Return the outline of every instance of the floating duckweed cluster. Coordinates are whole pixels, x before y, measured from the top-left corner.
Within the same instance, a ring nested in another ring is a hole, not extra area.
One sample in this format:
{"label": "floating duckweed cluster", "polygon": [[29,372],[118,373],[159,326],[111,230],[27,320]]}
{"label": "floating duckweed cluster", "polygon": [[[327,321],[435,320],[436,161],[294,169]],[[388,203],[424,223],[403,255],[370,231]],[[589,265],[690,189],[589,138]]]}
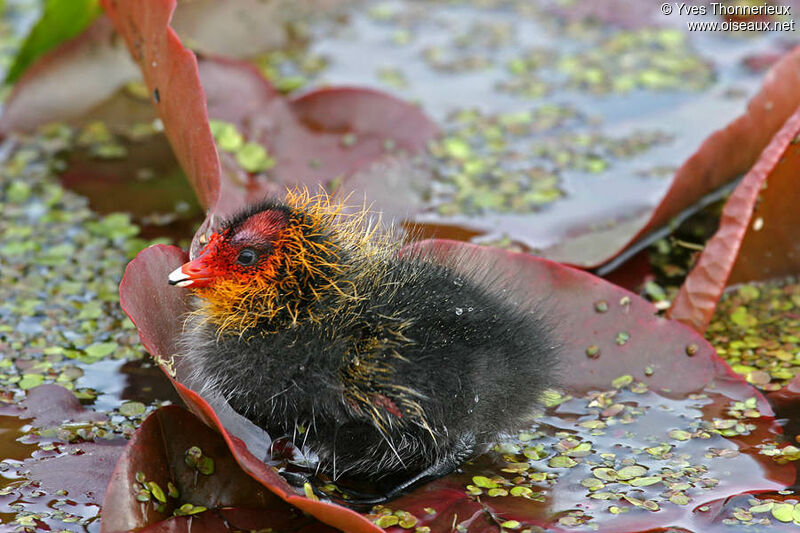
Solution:
{"label": "floating duckweed cluster", "polygon": [[98,442],[116,439],[120,437],[129,438],[133,435],[143,420],[154,410],[160,406],[170,404],[166,402],[148,406],[140,402],[128,401],[109,411],[105,411],[106,419],[90,421],[67,422],[56,426],[30,429],[20,441],[29,444],[37,444],[41,450],[48,451],[55,450],[67,443],[72,444],[78,444],[88,442]]}
{"label": "floating duckweed cluster", "polygon": [[[560,48],[537,45],[520,52],[524,41],[519,24],[500,19],[478,18],[463,26],[453,23],[445,16],[437,21],[445,38],[432,44],[424,43],[418,49],[419,58],[432,70],[440,74],[457,74],[484,71],[503,75],[495,85],[498,90],[529,98],[538,98],[566,88],[570,88],[595,94],[624,93],[639,89],[654,91],[673,90],[700,90],[710,86],[714,78],[712,66],[695,52],[686,34],[678,29],[648,27],[610,32],[590,16],[563,26],[558,18],[530,2],[492,1],[470,6],[477,9],[514,11],[520,20],[541,25],[543,33],[555,26],[571,37],[577,46]],[[401,47],[415,46],[421,28],[430,21],[431,13],[422,6],[401,7],[388,4],[379,4],[369,9],[368,14],[374,23],[393,26],[391,41]],[[403,65],[391,65],[392,69],[405,78],[399,68]]]}
{"label": "floating duckweed cluster", "polygon": [[416,533],[428,533],[432,530],[426,526],[417,527],[419,520],[416,516],[406,511],[399,510],[394,512],[390,508],[383,506],[377,506],[373,508],[369,517],[378,527],[386,528],[394,526],[398,526],[404,529],[412,530]]}
{"label": "floating duckweed cluster", "polygon": [[525,97],[538,98],[561,88],[568,87],[596,94],[625,93],[638,89],[655,91],[668,90],[703,90],[712,84],[714,75],[710,63],[704,60],[693,51],[685,34],[678,30],[645,28],[637,31],[621,31],[609,35],[597,36],[591,32],[580,32],[574,37],[586,42],[587,46],[579,51],[560,54],[555,50],[540,47],[532,48],[514,57],[505,64],[510,78],[496,84],[499,90]]}
{"label": "floating duckweed cluster", "polygon": [[614,160],[633,158],[655,147],[666,143],[672,140],[671,136],[663,132],[656,131],[636,132],[624,137],[614,138],[599,134],[571,134],[549,139],[534,144],[532,151],[534,155],[547,161],[560,170],[573,170],[591,173],[598,173],[606,171],[612,164]]}
{"label": "floating duckweed cluster", "polygon": [[636,89],[661,90],[700,90],[710,86],[713,81],[713,71],[709,63],[694,53],[685,34],[679,30],[647,28],[635,31],[624,31],[615,33],[582,52],[560,58],[556,69],[567,78],[568,85],[595,93],[626,92]]}
{"label": "floating duckweed cluster", "polygon": [[[750,458],[741,458],[738,447],[726,439],[752,432],[760,416],[755,397],[733,403],[721,396],[694,394],[682,400],[669,400],[652,392],[646,384],[629,375],[614,379],[611,389],[576,398],[551,392],[545,402],[549,410],[537,419],[536,426],[496,445],[487,459],[481,459],[469,472],[473,474],[464,487],[466,494],[476,499],[499,498],[521,498],[540,505],[548,514],[559,510],[546,507],[557,491],[567,509],[557,518],[560,525],[570,527],[586,524],[595,527],[617,515],[640,511],[655,512],[669,505],[688,506],[714,496],[704,494],[721,484],[734,482],[736,476],[750,468]],[[711,417],[703,412],[710,403],[724,406],[722,417]],[[605,503],[591,505],[592,512],[576,511],[582,497]],[[580,486],[585,490],[570,503],[565,486]]]}
{"label": "floating duckweed cluster", "polygon": [[672,137],[662,132],[637,132],[625,137],[613,138],[598,134],[566,134],[536,139],[540,136],[583,123],[587,120],[570,107],[544,105],[534,109],[496,115],[486,115],[474,110],[463,110],[450,117],[448,135],[430,144],[429,150],[437,162],[437,180],[433,188],[431,199],[440,215],[496,213],[531,213],[565,195],[559,184],[562,171],[598,173],[608,170],[615,161],[634,157],[660,144],[668,142]]}
{"label": "floating duckweed cluster", "polygon": [[135,475],[135,480],[139,486],[136,496],[136,500],[144,504],[150,503],[155,511],[162,514],[167,512],[168,508],[173,508],[172,512],[173,516],[188,516],[201,513],[207,510],[205,506],[194,505],[190,503],[180,503],[180,492],[172,481],[168,481],[166,487],[161,487],[156,481],[147,481],[145,473],[139,470]]}
{"label": "floating duckweed cluster", "polygon": [[792,524],[800,527],[800,503],[795,499],[784,499],[789,491],[782,491],[774,495],[777,497],[760,497],[750,496],[739,505],[735,506],[730,514],[721,520],[722,524],[729,526],[752,526],[753,530],[761,531],[763,528],[778,527],[781,523]]}
{"label": "floating duckweed cluster", "polygon": [[[133,254],[150,243],[137,237],[139,230],[127,214],[117,213],[101,216],[89,210],[86,199],[64,189],[53,175],[62,165],[55,155],[73,146],[74,133],[65,128],[52,126],[34,138],[19,138],[6,141],[0,152],[5,154],[0,163],[0,210],[3,214],[3,229],[0,233],[0,401],[7,403],[18,402],[28,390],[43,384],[54,383],[69,389],[81,400],[91,402],[96,398],[96,390],[78,385],[95,363],[112,359],[139,360],[145,356],[133,326],[118,305],[118,286],[126,264]],[[136,402],[126,402],[107,412],[107,420],[67,423],[52,427],[30,428],[19,442],[38,446],[38,453],[53,456],[79,452],[81,443],[131,436],[146,415],[156,407]],[[32,512],[25,502],[10,507],[17,515],[17,525],[24,530],[30,522],[43,519],[86,524],[94,518],[69,513],[64,509]],[[3,494],[18,494],[24,502],[41,491],[28,481],[0,484]],[[100,127],[92,126],[79,135],[81,143],[93,143],[97,139],[108,139]],[[3,470],[17,468],[15,463],[1,462]]]}
{"label": "floating duckweed cluster", "polygon": [[445,46],[429,46],[422,50],[422,59],[434,70],[445,73],[455,73],[479,70],[488,68],[493,65],[493,59],[489,53],[510,45],[514,36],[514,27],[509,22],[483,21],[473,21],[471,25],[463,31],[453,36]]}
{"label": "floating duckweed cluster", "polygon": [[383,84],[396,89],[401,89],[406,88],[409,84],[408,80],[403,71],[398,68],[390,67],[382,67],[377,70],[377,77]]}
{"label": "floating duckweed cluster", "polygon": [[715,347],[719,355],[728,361],[732,368],[756,387],[766,391],[778,390],[795,376],[800,368],[800,284],[792,281],[779,283],[751,284],[726,292],[720,300],[713,319],[707,330],[706,337]]}
{"label": "floating duckweed cluster", "polygon": [[760,445],[760,454],[773,458],[774,461],[779,464],[785,464],[800,459],[800,448],[793,445],[785,445],[785,443],[768,443]]}
{"label": "floating duckweed cluster", "polygon": [[546,105],[533,110],[497,115],[484,115],[474,110],[464,110],[454,115],[449,121],[452,126],[447,136],[430,144],[430,151],[438,162],[438,178],[432,200],[441,215],[468,214],[480,214],[488,211],[503,213],[528,213],[563,196],[557,175],[531,159],[524,141],[539,133],[560,128],[582,120],[572,108]]}
{"label": "floating duckweed cluster", "polygon": [[310,52],[307,47],[303,45],[282,50],[274,50],[266,53],[255,59],[256,64],[264,76],[281,92],[286,93],[303,88],[316,79],[327,66],[327,60],[322,56]]}
{"label": "floating duckweed cluster", "polygon": [[[89,123],[78,132],[74,143],[78,147],[87,149],[89,154],[95,158],[104,159],[110,159],[123,158],[128,155],[126,148],[111,132],[105,123],[97,121]],[[62,128],[63,135],[67,135],[69,131],[68,127],[64,125],[54,125],[52,128]],[[55,129],[51,134],[56,133]]]}
{"label": "floating duckweed cluster", "polygon": [[[63,151],[74,149],[83,149],[92,157],[98,159],[121,159],[129,156],[125,143],[142,141],[163,132],[163,125],[159,118],[148,122],[137,122],[112,131],[106,123],[101,121],[91,121],[78,128],[62,123],[52,123],[41,127],[39,132],[45,138],[51,140],[54,144],[63,143],[59,148]],[[137,93],[139,85],[146,92],[146,87],[140,82],[131,82],[126,87],[127,92]]]}
{"label": "floating duckweed cluster", "polygon": [[57,382],[69,388],[82,373],[75,363],[89,364],[106,358],[137,359],[143,356],[133,326],[118,306],[117,287],[126,263],[133,254],[148,243],[136,237],[138,230],[127,215],[120,213],[100,217],[89,210],[85,199],[64,190],[53,177],[54,163],[51,157],[60,144],[46,138],[38,143],[30,143],[16,150],[0,164],[0,202],[2,206],[4,230],[0,236],[0,345],[0,386],[27,389],[45,382]]}
{"label": "floating duckweed cluster", "polygon": [[275,159],[269,155],[263,146],[255,142],[245,141],[243,135],[239,132],[234,124],[217,120],[210,120],[209,124],[213,136],[219,149],[224,152],[232,154],[242,169],[251,173],[264,172],[274,167],[276,163]]}
{"label": "floating duckweed cluster", "polygon": [[529,98],[539,98],[551,92],[554,88],[552,77],[545,75],[544,69],[552,67],[558,57],[556,51],[542,48],[532,48],[513,58],[507,62],[506,69],[512,78],[502,80],[495,85],[498,90]]}
{"label": "floating duckweed cluster", "polygon": [[[31,428],[17,441],[21,444],[34,446],[38,448],[32,455],[39,463],[64,456],[78,456],[83,454],[88,443],[102,443],[131,437],[143,420],[162,403],[146,406],[139,402],[125,402],[113,410],[103,413],[108,417],[102,420],[67,422],[51,427]],[[17,531],[31,532],[41,530],[37,527],[43,523],[49,526],[78,524],[83,530],[95,521],[96,508],[92,505],[81,505],[83,495],[69,494],[67,490],[61,489],[52,494],[40,489],[39,482],[24,479],[17,462],[5,460],[0,465],[1,472],[17,469],[0,490],[0,496],[10,496],[16,502],[4,506],[3,512],[7,513],[6,507],[15,514],[14,522],[18,527]],[[51,496],[47,508],[43,510],[40,500],[44,496]],[[71,529],[60,529],[57,531],[71,531]],[[76,513],[68,512],[71,507]],[[151,488],[156,494],[158,489]],[[137,498],[142,501],[141,497],[138,493]]]}

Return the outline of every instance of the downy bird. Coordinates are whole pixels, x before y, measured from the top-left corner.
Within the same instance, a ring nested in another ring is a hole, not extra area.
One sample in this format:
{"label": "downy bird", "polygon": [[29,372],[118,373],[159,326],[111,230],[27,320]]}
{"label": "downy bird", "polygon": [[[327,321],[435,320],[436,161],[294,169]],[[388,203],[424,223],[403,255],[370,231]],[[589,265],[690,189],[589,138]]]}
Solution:
{"label": "downy bird", "polygon": [[539,305],[514,303],[499,277],[475,265],[438,261],[421,252],[403,250],[390,231],[379,233],[364,212],[346,215],[341,205],[326,196],[293,191],[283,201],[269,200],[248,207],[222,224],[195,258],[169,274],[170,284],[193,289],[196,299],[184,333],[185,356],[206,387],[222,394],[233,409],[275,437],[285,436],[318,457],[317,470],[331,476],[374,481],[390,476],[401,481],[372,502],[391,498],[422,482],[451,472],[473,455],[486,449],[502,433],[518,430],[530,422],[533,406],[553,380],[558,349]]}

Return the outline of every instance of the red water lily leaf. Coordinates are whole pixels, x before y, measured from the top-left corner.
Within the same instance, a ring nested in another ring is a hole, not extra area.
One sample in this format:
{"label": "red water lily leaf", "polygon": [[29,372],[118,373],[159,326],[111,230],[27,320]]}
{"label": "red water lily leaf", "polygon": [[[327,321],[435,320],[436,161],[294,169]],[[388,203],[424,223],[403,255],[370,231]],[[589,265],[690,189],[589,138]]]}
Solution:
{"label": "red water lily leaf", "polygon": [[[576,395],[613,389],[611,383],[625,373],[649,391],[645,394],[619,390],[619,406],[636,402],[648,415],[601,436],[578,424],[593,413],[576,398],[550,411],[540,420],[541,428],[553,428],[549,443],[556,447],[560,434],[583,434],[599,451],[613,450],[623,458],[631,456],[655,473],[666,464],[641,452],[646,447],[670,441],[690,464],[703,464],[714,484],[700,490],[700,481],[690,496],[695,503],[723,498],[750,489],[780,490],[793,482],[794,469],[758,455],[756,445],[778,438],[780,430],[765,399],[718,358],[709,344],[690,328],[658,316],[654,307],[640,297],[584,272],[527,255],[451,241],[428,241],[416,245],[440,261],[485,269],[507,284],[510,299],[541,302],[563,343],[561,383]],[[493,454],[466,466],[463,474],[450,475],[388,505],[412,513],[421,524],[436,528],[457,521],[470,531],[499,531],[498,520],[516,520],[523,524],[553,527],[568,509],[600,505],[574,489],[582,478],[591,477],[590,462],[565,472],[553,467],[560,480],[547,488],[549,496],[543,503],[508,496],[477,500],[464,491],[473,475],[496,476],[501,454]],[[264,442],[253,425],[240,417],[231,419],[232,410],[218,398],[205,399],[194,391],[178,360],[174,382],[189,406],[206,422],[219,429],[242,468],[287,501],[306,510],[327,523],[351,531],[373,526],[351,511],[297,496],[272,469],[256,457],[263,457]],[[174,248],[161,246],[145,249],[129,266],[121,287],[122,305],[137,326],[150,352],[158,354],[154,346],[170,347],[180,332],[180,320],[175,318],[177,309],[184,304],[183,289],[164,290],[166,275],[183,261],[186,254]],[[668,435],[669,430],[697,426],[728,417],[732,402],[742,402],[752,397],[759,412],[750,431],[728,439],[715,435],[681,442]],[[664,511],[656,514],[644,510],[619,517],[607,513],[596,519],[601,531],[634,531],[693,523],[692,507],[664,503]],[[147,303],[147,295],[173,299],[164,312]],[[598,358],[586,357],[589,346],[597,347]],[[148,331],[147,324],[158,324],[158,330]],[[723,450],[715,460],[712,450]]]}
{"label": "red water lily leaf", "polygon": [[[114,471],[104,500],[102,532],[127,531],[153,525],[152,531],[198,531],[234,531],[248,521],[246,530],[271,528],[282,531],[295,530],[309,523],[310,519],[269,491],[240,469],[221,436],[182,408],[170,406],[162,408],[150,415],[140,427],[124,451]],[[199,470],[196,465],[187,462],[188,451],[197,446],[204,457],[213,461],[213,472]],[[172,519],[173,513],[187,503],[209,509],[190,522],[180,518]],[[135,498],[148,486],[150,497],[145,503]],[[246,509],[257,510],[259,518],[255,522],[245,513]],[[219,527],[225,518],[233,519],[236,514],[242,515],[227,526]],[[157,484],[164,494],[153,491],[151,483]],[[169,494],[169,483],[177,489],[177,493]],[[224,509],[226,517],[219,516]]]}
{"label": "red water lily leaf", "polygon": [[[228,59],[206,57],[200,60],[200,74],[208,101],[209,115],[213,118],[235,123],[246,139],[262,144],[275,160],[275,166],[264,176],[250,177],[237,166],[231,157],[223,158],[222,190],[220,200],[213,208],[214,212],[224,216],[246,204],[260,199],[269,194],[281,194],[287,187],[306,186],[312,189],[337,178],[345,180],[341,187],[349,193],[347,178],[382,159],[420,152],[436,133],[436,127],[419,109],[389,95],[375,90],[349,87],[330,88],[313,91],[298,98],[286,99],[279,95],[271,85],[251,64]],[[382,181],[377,172],[372,178]]]}
{"label": "red water lily leaf", "polygon": [[[101,110],[103,102],[111,98],[127,83],[138,79],[142,76],[131,59],[125,42],[117,37],[108,17],[99,17],[87,31],[49,53],[24,73],[5,102],[0,120],[0,134],[6,135],[14,131],[31,131],[41,124],[56,121],[73,122],[98,111],[102,117],[114,124],[114,118],[129,123],[133,117],[112,115]],[[218,2],[214,0],[194,0],[180,3],[172,19],[171,25],[182,39],[191,41],[193,49],[202,53],[219,54],[231,57],[253,57],[265,51],[283,46],[291,39],[289,22],[298,17],[331,13],[343,0],[294,0],[289,4],[256,0],[238,0],[234,2]],[[155,115],[150,106],[142,106],[147,115],[137,116],[140,120],[151,120]],[[128,98],[125,102],[125,111],[130,112],[135,100]]]}
{"label": "red water lily leaf", "polygon": [[719,229],[707,243],[695,266],[683,284],[669,312],[671,317],[690,325],[700,332],[705,330],[712,317],[722,291],[730,283],[767,279],[795,274],[800,270],[800,245],[796,229],[800,223],[800,213],[797,208],[800,192],[796,178],[800,169],[800,145],[797,141],[800,130],[800,109],[789,118],[764,151],[759,159],[730,196],[724,208]]}
{"label": "red water lily leaf", "polygon": [[44,55],[29,68],[15,85],[4,106],[0,121],[0,133],[4,136],[16,131],[32,131],[38,126],[49,122],[73,120],[88,112],[104,100],[110,97],[124,84],[137,78],[137,71],[125,44],[119,39],[114,37],[114,30],[108,18],[101,16],[83,33]]}
{"label": "red water lily leaf", "polygon": [[219,160],[213,138],[209,129],[206,103],[198,75],[195,55],[183,46],[175,33],[168,25],[176,4],[176,0],[150,1],[152,2],[103,0],[102,5],[117,30],[124,38],[135,60],[139,65],[153,102],[164,125],[164,129],[177,158],[194,188],[200,202],[205,206],[214,205],[219,193]]}
{"label": "red water lily leaf", "polygon": [[74,394],[65,388],[54,384],[46,384],[34,388],[27,392],[26,397],[18,404],[4,404],[0,409],[0,414],[32,419],[31,424],[39,428],[47,428],[59,425],[64,422],[92,422],[105,420],[107,415],[88,410],[82,406]]}
{"label": "red water lily leaf", "polygon": [[[526,254],[509,252],[452,241],[426,241],[416,246],[429,251],[442,262],[453,262],[452,257],[467,256],[466,265],[478,265],[510,282],[514,290],[509,290],[515,300],[545,302],[548,318],[556,325],[559,334],[565,340],[562,382],[576,392],[582,393],[610,383],[623,371],[645,380],[649,386],[677,396],[700,390],[713,380],[723,378],[739,382],[740,378],[715,354],[713,347],[690,329],[657,315],[652,304],[634,294],[593,275],[546,260],[535,258]],[[586,350],[592,344],[600,350],[598,358],[587,357]],[[620,332],[629,334],[622,344],[617,341]],[[647,368],[652,369],[652,375],[644,376]]]}
{"label": "red water lily leaf", "polygon": [[[102,423],[107,420],[107,415],[84,408],[72,392],[58,385],[46,384],[27,391],[25,398],[16,404],[5,404],[0,409],[0,415],[20,418],[35,429],[25,437],[25,450],[4,448],[9,460],[20,461],[17,475],[22,476],[29,482],[17,488],[17,497],[21,496],[36,504],[34,498],[44,493],[49,495],[69,494],[69,502],[64,509],[89,521],[95,516],[104,496],[109,477],[127,442],[124,438],[100,439],[89,441],[66,442],[58,436],[57,429],[65,424],[74,426],[78,424],[87,427],[96,422]],[[41,518],[42,528],[63,529],[67,524],[58,517],[44,511]],[[36,444],[49,446],[37,449]],[[4,423],[4,432],[10,428]]]}

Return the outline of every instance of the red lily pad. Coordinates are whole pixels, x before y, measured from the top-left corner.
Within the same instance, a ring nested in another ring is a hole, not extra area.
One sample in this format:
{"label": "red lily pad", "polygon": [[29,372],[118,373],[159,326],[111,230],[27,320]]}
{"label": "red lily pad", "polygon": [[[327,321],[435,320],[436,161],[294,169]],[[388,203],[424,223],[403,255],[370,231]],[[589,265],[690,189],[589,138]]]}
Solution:
{"label": "red lily pad", "polygon": [[[688,328],[659,316],[651,303],[636,295],[593,275],[546,260],[523,254],[451,241],[433,240],[414,245],[433,254],[440,262],[458,264],[457,256],[467,257],[465,263],[499,275],[511,285],[509,292],[515,300],[545,302],[548,318],[557,326],[557,332],[564,342],[561,382],[572,391],[583,393],[611,383],[623,370],[665,394],[680,396],[701,390],[715,379],[740,381],[739,377],[715,354],[713,347]],[[585,354],[591,344],[598,348],[598,356],[590,357]],[[627,333],[623,343],[620,339],[619,333]]]}
{"label": "red lily pad", "polygon": [[197,62],[194,54],[183,46],[174,31],[168,26],[177,0],[152,2],[119,2],[106,0],[101,3],[117,31],[126,41],[134,59],[139,65],[153,102],[164,125],[164,129],[177,158],[194,188],[200,202],[205,206],[214,205],[219,194],[219,160],[213,138],[207,124],[208,118],[204,95],[197,72]]}
{"label": "red lily pad", "polygon": [[[152,531],[195,531],[195,526],[210,531],[231,531],[239,529],[233,519],[228,527],[219,527],[225,518],[218,514],[224,510],[227,519],[248,509],[258,511],[260,519],[253,523],[250,519],[247,529],[260,529],[271,528],[281,530],[298,529],[311,520],[269,491],[239,468],[221,436],[182,408],[170,406],[162,408],[150,415],[140,427],[127,446],[115,468],[103,504],[104,510],[102,528],[103,532],[128,531],[158,524]],[[209,510],[193,514],[198,523],[188,523],[182,518],[172,518],[185,504],[190,504],[188,511],[199,506]]]}
{"label": "red lily pad", "polygon": [[[511,475],[498,472],[498,464],[528,462],[522,451],[531,437],[511,437],[500,445],[505,447],[466,466],[463,474],[454,474],[423,487],[388,505],[392,510],[410,513],[422,525],[433,527],[465,520],[469,531],[498,531],[501,522],[514,519],[522,524],[557,527],[576,509],[582,509],[605,531],[641,531],[692,523],[695,506],[747,490],[781,490],[794,481],[794,467],[776,464],[757,453],[756,444],[775,440],[781,432],[765,399],[718,358],[709,344],[690,328],[658,316],[654,307],[639,297],[587,273],[527,255],[451,241],[429,241],[419,244],[436,260],[484,269],[507,281],[510,298],[542,302],[562,341],[562,385],[577,396],[547,410],[532,430],[545,451],[543,457],[532,461],[530,469],[553,476],[554,482],[521,484]],[[163,279],[187,256],[175,248],[159,246],[146,249],[130,264],[121,287],[122,306],[137,326],[150,351],[164,357],[152,346],[171,346],[180,333],[180,311],[185,289],[164,290]],[[186,403],[205,420],[220,430],[242,468],[278,495],[332,525],[343,528],[341,520],[352,520],[348,530],[373,527],[368,521],[358,522],[354,512],[297,496],[274,471],[258,458],[265,447],[243,418],[229,425],[228,412],[218,415],[219,398],[211,398],[211,404],[189,387],[178,360],[174,380]],[[669,466],[669,459],[681,455],[693,467],[679,468],[671,479],[642,476],[640,483],[655,483],[656,487],[618,482],[615,492],[626,491],[632,499],[614,503],[630,509],[622,515],[606,512],[609,502],[588,499],[589,489],[574,489],[605,461],[600,453],[617,453],[616,470],[632,461],[654,474]],[[591,461],[577,456],[571,468],[537,461],[563,457],[564,434],[591,444]],[[504,480],[496,487],[507,492],[477,499],[467,493],[476,475],[491,479],[499,474]],[[690,483],[685,495],[693,506],[674,504],[659,496],[666,484],[680,481]],[[542,503],[509,492],[515,485],[545,495]],[[746,429],[724,438],[716,428],[745,423]],[[146,302],[156,296],[173,300],[162,309]],[[601,397],[615,399],[598,408],[591,405]],[[377,521],[386,510],[375,510],[370,517]],[[596,434],[597,424],[599,420],[607,430]],[[159,324],[157,330],[149,331],[146,324]],[[661,511],[646,510],[656,502]],[[593,346],[597,349],[590,358],[586,351]],[[703,464],[704,476],[694,474]],[[510,452],[507,446],[517,446],[517,453]]]}
{"label": "red lily pad", "polygon": [[[115,118],[129,123],[131,108],[137,102],[132,98],[123,98],[125,114],[113,113],[103,107],[104,103],[113,98],[125,84],[138,80],[141,75],[131,58],[124,41],[115,37],[109,18],[101,16],[84,32],[49,53],[27,70],[6,101],[0,119],[0,134],[6,135],[15,131],[31,131],[39,125],[54,121],[79,122],[86,116],[99,116],[113,124]],[[265,51],[285,46],[291,39],[290,22],[296,18],[333,14],[342,0],[300,0],[284,3],[241,0],[234,2],[217,2],[213,0],[194,0],[181,3],[173,17],[171,25],[182,39],[190,41],[193,49],[203,53],[224,55],[230,57],[252,57]],[[143,120],[155,118],[155,114],[150,106],[144,106],[145,114],[134,113],[135,117]]]}
{"label": "red lily pad", "polygon": [[[235,124],[246,139],[261,144],[275,160],[274,167],[261,176],[251,177],[229,158],[224,159],[220,201],[211,208],[215,214],[224,215],[269,194],[275,195],[298,185],[313,188],[336,179],[344,180],[343,188],[347,191],[347,178],[382,159],[420,152],[436,133],[436,126],[418,109],[402,101],[379,91],[349,87],[330,88],[313,91],[298,98],[286,99],[279,95],[267,80],[250,64],[238,61],[205,57],[200,62],[200,75],[206,92],[210,117]],[[373,179],[380,181],[382,177],[374,172]]]}
{"label": "red lily pad", "polygon": [[790,117],[762,153],[760,158],[731,195],[724,208],[719,229],[707,243],[694,268],[685,281],[670,310],[670,317],[690,325],[700,332],[705,330],[712,317],[718,301],[726,285],[745,281],[762,280],[796,274],[800,269],[800,244],[796,232],[800,219],[796,206],[800,198],[800,190],[795,180],[800,167],[800,145],[797,141],[800,130],[800,109]]}
{"label": "red lily pad", "polygon": [[[127,442],[124,438],[100,439],[86,441],[79,438],[72,442],[67,442],[59,435],[59,428],[81,426],[88,428],[107,419],[106,415],[84,408],[72,392],[58,385],[46,384],[29,390],[22,401],[13,405],[3,405],[0,412],[5,417],[16,417],[26,421],[18,424],[3,423],[3,432],[13,439],[20,437],[16,431],[11,431],[12,425],[26,434],[11,447],[4,445],[3,449],[6,459],[7,476],[24,477],[28,483],[15,487],[10,500],[3,496],[2,513],[17,513],[9,504],[20,498],[28,502],[27,511],[40,512],[40,527],[58,530],[74,527],[74,521],[64,520],[71,514],[85,524],[94,521],[102,502],[111,473]],[[41,502],[41,509],[37,505],[37,497],[59,506],[63,513],[51,514],[52,508]],[[45,493],[49,498],[41,498]]]}
{"label": "red lily pad", "polygon": [[796,47],[769,70],[760,91],[749,101],[745,113],[735,119],[726,127],[711,134],[699,148],[678,170],[668,191],[652,214],[648,223],[632,237],[631,241],[665,224],[684,207],[698,200],[705,194],[736,177],[749,171],[774,137],[779,134],[784,123],[800,104],[797,91],[792,88],[800,79],[800,47]]}
{"label": "red lily pad", "polygon": [[104,420],[108,418],[103,414],[88,410],[82,406],[73,393],[61,386],[52,384],[46,384],[31,389],[19,405],[7,404],[0,407],[0,414],[34,419],[30,422],[36,427],[43,428],[53,427],[64,422],[91,422]]}
{"label": "red lily pad", "polygon": [[[744,531],[753,529],[776,530],[782,526],[788,531],[796,527],[796,523],[792,518],[792,508],[799,502],[796,495],[762,491],[751,491],[709,503],[708,508],[702,515],[703,520],[698,520],[698,530],[707,531],[725,530],[730,531],[733,527],[737,527]],[[779,510],[780,506],[785,509]]]}
{"label": "red lily pad", "polygon": [[[0,117],[0,134],[6,136],[15,131],[32,131],[38,126],[49,122],[74,120],[86,113],[111,96],[122,86],[137,77],[137,72],[124,43],[119,39],[115,39],[113,27],[107,17],[100,16],[86,31],[39,58],[22,76],[14,86]],[[75,89],[58,91],[58,87]],[[95,70],[98,65],[109,67]]]}

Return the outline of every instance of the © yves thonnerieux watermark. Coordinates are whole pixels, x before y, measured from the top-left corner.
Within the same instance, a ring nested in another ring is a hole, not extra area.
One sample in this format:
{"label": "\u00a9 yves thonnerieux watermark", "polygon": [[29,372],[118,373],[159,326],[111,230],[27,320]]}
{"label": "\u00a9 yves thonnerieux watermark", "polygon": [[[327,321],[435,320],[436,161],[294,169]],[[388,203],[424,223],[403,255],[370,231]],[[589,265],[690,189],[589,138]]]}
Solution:
{"label": "\u00a9 yves thonnerieux watermark", "polygon": [[720,18],[720,20],[686,20],[688,31],[783,31],[794,32],[796,28],[796,21],[793,17],[791,5],[777,5],[764,2],[760,4],[727,4],[720,2],[714,2],[704,5],[691,4],[682,2],[665,2],[660,7],[661,13],[665,15],[696,16],[704,16],[709,15]]}

